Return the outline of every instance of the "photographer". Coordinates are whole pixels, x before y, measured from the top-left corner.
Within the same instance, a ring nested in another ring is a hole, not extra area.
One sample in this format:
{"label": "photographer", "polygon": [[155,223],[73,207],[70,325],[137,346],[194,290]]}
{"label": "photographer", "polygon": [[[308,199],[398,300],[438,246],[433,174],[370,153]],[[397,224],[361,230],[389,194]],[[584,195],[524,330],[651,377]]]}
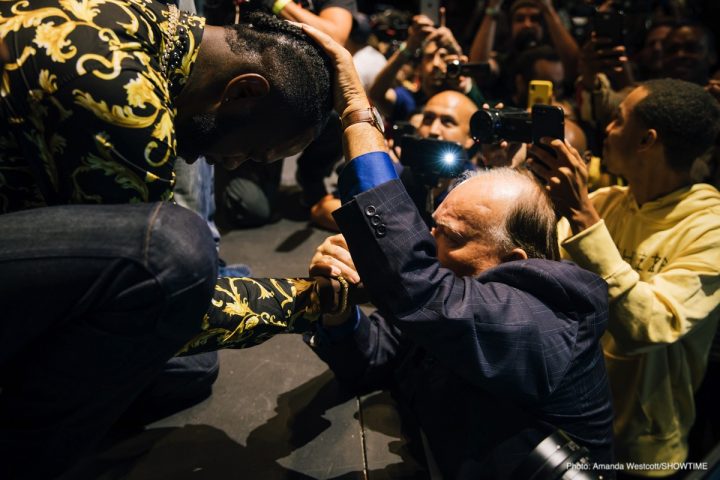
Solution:
{"label": "photographer", "polygon": [[548,35],[551,44],[561,59],[567,78],[575,78],[578,68],[580,49],[576,41],[564,25],[551,0],[514,0],[509,9],[510,44],[506,47],[494,45],[497,26],[499,19],[506,18],[502,9],[504,0],[491,0],[487,4],[482,21],[473,41],[469,56],[472,62],[489,62],[494,81],[492,85],[481,84],[482,88],[494,87],[494,98],[509,103],[513,85],[512,73],[517,56],[525,50],[546,43]]}
{"label": "photographer", "polygon": [[[701,86],[678,80],[666,79],[647,81],[631,91],[620,106],[618,116],[607,126],[603,160],[611,173],[625,177],[629,186],[604,188],[588,195],[586,164],[576,151],[559,140],[548,142],[556,156],[532,146],[531,170],[544,180],[557,209],[569,222],[561,230],[563,254],[584,268],[603,277],[609,283],[610,319],[602,343],[617,416],[614,423],[618,461],[658,465],[686,460],[688,452],[687,435],[695,419],[693,396],[703,377],[710,348],[720,313],[720,195],[715,188],[694,178],[694,167],[711,149],[720,130],[720,106]],[[671,468],[629,472],[628,476],[670,477],[675,473]]]}
{"label": "photographer", "polygon": [[[484,102],[484,98],[471,78],[458,72],[448,72],[448,65],[454,62],[463,63],[467,62],[467,56],[463,55],[461,48],[451,31],[445,26],[435,27],[431,19],[423,15],[415,15],[409,29],[407,41],[390,57],[385,67],[378,75],[368,93],[369,98],[390,123],[408,120],[413,113],[420,109],[430,97],[444,90],[454,90],[465,94],[480,107]],[[404,87],[393,87],[397,75],[406,63],[419,61],[419,91],[414,93]]]}
{"label": "photographer", "polygon": [[[598,340],[606,325],[607,287],[600,278],[573,265],[556,261],[555,213],[543,190],[527,175],[505,168],[483,172],[454,188],[433,216],[437,224],[431,235],[394,172],[381,133],[369,116],[345,126],[343,137],[347,164],[339,179],[343,205],[334,215],[344,235],[329,238],[317,251],[310,269],[315,274],[339,275],[354,283],[362,282],[380,313],[369,318],[352,307],[322,318],[322,325],[307,342],[327,361],[342,383],[359,388],[394,387],[400,401],[414,414],[444,478],[508,478],[550,428],[561,428],[589,449],[596,462],[612,462],[612,407]],[[337,64],[336,109],[346,118],[369,108],[348,53],[314,28],[304,29],[324,47]]]}
{"label": "photographer", "polygon": [[[194,159],[200,154],[231,169],[251,157],[262,162],[298,152],[311,141],[331,111],[331,76],[325,55],[296,27],[261,14],[251,17],[252,23],[226,28],[205,26],[202,19],[160,2],[111,2],[90,6],[52,0],[27,3],[2,2],[0,9],[5,27],[0,31],[9,55],[4,69],[0,113],[0,303],[3,312],[0,324],[0,476],[4,478],[52,478],[73,464],[82,453],[94,445],[114,421],[163,366],[188,341],[211,328],[216,318],[225,328],[228,315],[217,305],[236,304],[232,312],[256,311],[255,320],[244,322],[241,337],[226,335],[231,341],[253,343],[294,326],[290,319],[270,322],[261,313],[280,307],[261,295],[249,295],[258,283],[248,279],[217,279],[217,250],[206,224],[194,213],[171,204],[176,156]],[[277,289],[310,296],[311,286],[280,278]]]}

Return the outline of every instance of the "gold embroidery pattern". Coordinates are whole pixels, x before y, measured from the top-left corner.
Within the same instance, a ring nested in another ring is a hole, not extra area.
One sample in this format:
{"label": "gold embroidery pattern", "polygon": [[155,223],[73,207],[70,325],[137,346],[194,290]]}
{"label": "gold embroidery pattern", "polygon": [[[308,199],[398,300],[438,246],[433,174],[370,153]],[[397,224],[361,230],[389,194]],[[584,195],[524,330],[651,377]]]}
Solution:
{"label": "gold embroidery pattern", "polygon": [[240,349],[258,345],[278,333],[301,333],[307,331],[313,322],[319,318],[319,301],[314,291],[314,282],[308,279],[259,279],[220,277],[217,283],[211,305],[203,320],[202,332],[184,346],[177,355],[185,355],[226,348]]}
{"label": "gold embroidery pattern", "polygon": [[170,79],[176,85],[184,85],[196,58],[205,20],[182,12],[189,38],[189,48],[179,67],[165,76],[159,72],[159,61],[169,41],[167,4],[153,0],[0,0],[0,35],[13,50],[14,61],[6,65],[0,85],[0,120],[6,125],[0,137],[0,213],[41,206],[38,189],[26,156],[40,159],[46,177],[44,181],[62,203],[122,203],[171,199],[174,181],[173,165],[175,159],[174,100],[167,89]]}

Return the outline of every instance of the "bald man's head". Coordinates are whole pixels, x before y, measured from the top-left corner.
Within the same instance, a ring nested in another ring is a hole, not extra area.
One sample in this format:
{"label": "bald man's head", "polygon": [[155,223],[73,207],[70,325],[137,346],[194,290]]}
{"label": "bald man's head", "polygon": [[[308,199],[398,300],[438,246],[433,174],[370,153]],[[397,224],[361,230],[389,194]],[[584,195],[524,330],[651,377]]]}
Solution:
{"label": "bald man's head", "polygon": [[422,138],[434,138],[458,143],[467,149],[474,145],[470,132],[470,118],[478,109],[474,102],[464,94],[455,91],[447,90],[432,96],[423,109],[423,116],[418,132]]}
{"label": "bald man's head", "polygon": [[508,168],[499,168],[475,172],[451,191],[432,216],[437,226],[432,230],[437,243],[438,261],[459,276],[474,276],[487,269],[507,261],[534,258],[557,259],[558,255],[555,214],[551,202],[543,190],[528,174]]}

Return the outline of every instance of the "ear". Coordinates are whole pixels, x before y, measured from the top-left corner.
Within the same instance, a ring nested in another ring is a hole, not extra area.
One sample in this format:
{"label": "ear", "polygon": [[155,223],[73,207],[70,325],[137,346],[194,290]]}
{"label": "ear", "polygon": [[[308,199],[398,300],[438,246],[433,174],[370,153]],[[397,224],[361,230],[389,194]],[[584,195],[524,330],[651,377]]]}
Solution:
{"label": "ear", "polygon": [[501,259],[503,263],[511,261],[520,260],[524,260],[528,259],[528,255],[523,249],[518,247],[514,249],[507,254]]}
{"label": "ear", "polygon": [[641,151],[650,149],[658,143],[658,135],[656,130],[651,128],[646,131],[642,138],[640,142],[640,146],[639,150]]}
{"label": "ear", "polygon": [[265,77],[259,74],[253,73],[245,73],[237,76],[230,80],[225,87],[222,97],[222,103],[233,102],[237,100],[261,98],[268,94],[270,90],[269,83]]}

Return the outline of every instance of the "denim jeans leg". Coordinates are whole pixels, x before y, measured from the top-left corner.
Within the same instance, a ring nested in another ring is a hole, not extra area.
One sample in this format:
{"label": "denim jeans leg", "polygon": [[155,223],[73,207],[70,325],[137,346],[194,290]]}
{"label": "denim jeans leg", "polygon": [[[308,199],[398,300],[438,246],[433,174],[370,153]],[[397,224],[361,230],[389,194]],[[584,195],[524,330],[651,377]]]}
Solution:
{"label": "denim jeans leg", "polygon": [[92,446],[175,352],[198,331],[212,295],[217,272],[217,253],[208,227],[195,213],[168,203],[95,206],[80,205],[51,207],[0,215],[0,424],[0,478],[50,478],[67,468],[87,449]]}

